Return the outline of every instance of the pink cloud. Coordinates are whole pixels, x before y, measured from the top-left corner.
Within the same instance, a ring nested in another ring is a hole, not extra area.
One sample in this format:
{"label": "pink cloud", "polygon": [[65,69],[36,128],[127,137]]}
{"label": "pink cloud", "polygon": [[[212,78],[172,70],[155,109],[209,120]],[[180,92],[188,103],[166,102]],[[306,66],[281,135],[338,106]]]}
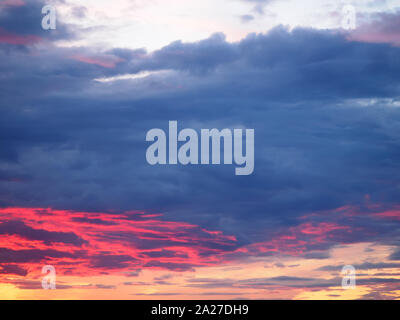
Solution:
{"label": "pink cloud", "polygon": [[396,208],[398,209],[394,209],[381,212],[376,213],[375,216],[381,218],[395,220],[400,220],[400,208]]}
{"label": "pink cloud", "polygon": [[[50,263],[56,266],[61,273],[68,272],[78,275],[94,275],[106,272],[130,270],[139,268],[160,269],[168,269],[177,271],[190,270],[194,267],[213,265],[223,262],[223,253],[235,250],[237,246],[235,237],[227,235],[219,231],[205,229],[193,224],[182,222],[161,220],[159,214],[148,214],[144,212],[126,212],[118,214],[71,211],[40,208],[6,208],[0,210],[0,264],[18,266],[27,270],[38,270],[40,263]],[[71,271],[71,264],[77,266]]]}
{"label": "pink cloud", "polygon": [[106,68],[113,68],[117,65],[116,64],[124,60],[112,56],[96,57],[90,57],[78,54],[70,57],[70,58],[83,63],[91,64],[100,66]]}
{"label": "pink cloud", "polygon": [[17,7],[26,5],[24,4],[26,3],[22,0],[4,0],[0,1],[0,7],[5,6],[15,6]]}
{"label": "pink cloud", "polygon": [[323,222],[319,223],[313,222],[307,222],[299,225],[287,228],[284,228],[276,233],[271,240],[252,244],[246,247],[246,250],[240,249],[243,252],[250,253],[256,255],[258,253],[283,253],[296,256],[309,252],[315,247],[325,244],[331,240],[338,241],[344,236],[352,232],[351,227],[344,225],[340,225],[333,222]]}
{"label": "pink cloud", "polygon": [[394,33],[392,34],[388,34],[382,33],[378,31],[369,31],[359,30],[359,31],[352,33],[349,38],[350,40],[355,41],[365,42],[372,43],[388,43],[392,44],[396,46],[400,46],[400,33],[398,34]]}
{"label": "pink cloud", "polygon": [[349,34],[348,39],[352,41],[356,41],[372,43],[388,43],[392,44],[396,46],[400,46],[400,14],[392,14],[384,13],[377,15],[374,21],[365,23],[360,26]]}
{"label": "pink cloud", "polygon": [[28,45],[33,44],[42,40],[39,36],[29,35],[25,36],[12,33],[11,33],[7,31],[2,28],[0,28],[0,43],[4,43],[16,45]]}

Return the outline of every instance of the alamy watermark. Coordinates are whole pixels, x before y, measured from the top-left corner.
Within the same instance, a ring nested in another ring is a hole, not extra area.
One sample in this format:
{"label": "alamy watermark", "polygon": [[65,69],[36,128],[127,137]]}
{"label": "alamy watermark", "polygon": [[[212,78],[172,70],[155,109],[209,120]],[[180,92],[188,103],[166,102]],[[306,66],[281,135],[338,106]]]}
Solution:
{"label": "alamy watermark", "polygon": [[354,6],[350,4],[347,4],[343,6],[342,11],[342,18],[341,25],[343,29],[348,30],[352,30],[356,29],[357,25],[357,21],[356,10]]}
{"label": "alamy watermark", "polygon": [[56,289],[56,270],[54,266],[50,265],[44,265],[42,269],[42,274],[47,274],[43,277],[42,282],[42,288],[46,290],[52,289]]}
{"label": "alamy watermark", "polygon": [[354,266],[350,265],[347,265],[343,267],[341,272],[342,274],[342,288],[345,289],[355,289],[356,287],[356,270]]}
{"label": "alamy watermark", "polygon": [[55,30],[56,28],[56,8],[50,5],[45,5],[42,9],[41,13],[45,15],[42,19],[41,25],[44,30]]}
{"label": "alamy watermark", "polygon": [[[200,164],[205,165],[211,164],[216,165],[221,164],[221,153],[223,153],[223,164],[235,164],[240,167],[235,168],[235,175],[249,175],[253,173],[254,169],[254,129],[245,129],[245,155],[243,145],[243,129],[225,129],[221,130],[215,129],[201,129],[200,134],[200,142],[198,133],[193,129],[187,128],[178,132],[178,125],[177,121],[169,121],[168,142],[168,158],[167,155],[167,135],[163,129],[152,129],[147,132],[146,141],[153,142],[148,148],[146,152],[146,160],[151,165],[167,165],[165,164],[175,165],[179,163],[183,165],[191,164],[196,165]],[[178,150],[178,142],[185,142],[183,143]],[[223,152],[220,151],[223,144]]]}

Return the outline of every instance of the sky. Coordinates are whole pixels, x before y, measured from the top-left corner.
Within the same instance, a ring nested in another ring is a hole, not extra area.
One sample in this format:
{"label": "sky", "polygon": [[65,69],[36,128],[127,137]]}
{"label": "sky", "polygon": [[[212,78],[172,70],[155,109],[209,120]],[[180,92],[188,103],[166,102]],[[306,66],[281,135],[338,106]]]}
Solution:
{"label": "sky", "polygon": [[[223,0],[150,0],[80,1],[2,0],[0,8],[0,299],[400,299],[400,8],[397,1]],[[179,128],[251,128],[255,130],[255,167],[252,175],[235,176],[231,165],[149,165],[146,161],[146,133],[155,127],[168,131],[168,121],[177,120]],[[48,3],[57,9],[57,29],[42,30],[42,7]],[[42,266],[55,266],[57,290],[42,289]],[[342,289],[342,266],[351,265],[356,269],[356,289]],[[352,5],[356,13],[356,28],[343,28],[343,6]]]}

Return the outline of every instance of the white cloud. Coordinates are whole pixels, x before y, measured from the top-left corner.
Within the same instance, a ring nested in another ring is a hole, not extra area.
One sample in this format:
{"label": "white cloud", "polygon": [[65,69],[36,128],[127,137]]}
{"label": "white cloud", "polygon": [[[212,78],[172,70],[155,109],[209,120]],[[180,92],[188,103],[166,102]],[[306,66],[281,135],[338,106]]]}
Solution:
{"label": "white cloud", "polygon": [[[133,1],[125,0],[116,0],[112,2],[105,0],[86,0],[83,5],[87,8],[85,17],[79,17],[72,14],[72,7],[82,7],[82,0],[69,0],[63,5],[58,3],[57,8],[67,22],[74,23],[87,30],[82,35],[82,39],[74,42],[58,42],[62,46],[88,45],[92,46],[111,47],[145,48],[149,50],[158,49],[175,40],[190,41],[196,41],[206,38],[216,32],[222,32],[226,34],[229,41],[238,41],[251,32],[265,32],[279,24],[287,25],[292,28],[299,26],[304,26],[324,29],[339,28],[341,23],[341,10],[344,4],[349,3],[354,5],[359,13],[386,11],[398,5],[394,0],[381,1],[375,0],[368,1],[362,0],[278,0],[270,2],[264,9],[264,14],[258,13],[253,10],[257,2],[238,0],[138,0]],[[245,14],[254,14],[255,19],[247,23],[243,23],[241,17]]]}

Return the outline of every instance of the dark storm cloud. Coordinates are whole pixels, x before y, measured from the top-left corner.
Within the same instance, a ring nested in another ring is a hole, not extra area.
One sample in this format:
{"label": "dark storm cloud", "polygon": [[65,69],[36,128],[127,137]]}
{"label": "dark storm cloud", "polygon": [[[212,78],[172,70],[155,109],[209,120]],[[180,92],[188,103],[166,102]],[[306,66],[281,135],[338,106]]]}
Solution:
{"label": "dark storm cloud", "polygon": [[44,250],[36,249],[32,249],[14,250],[6,248],[0,248],[0,263],[17,263],[40,262],[46,260],[44,259],[59,258],[72,258],[77,256],[72,253],[65,252],[49,249]]}
{"label": "dark storm cloud", "polygon": [[162,250],[158,251],[144,252],[143,255],[144,255],[151,258],[188,258],[188,255],[185,253],[178,253],[174,251],[166,250]]}
{"label": "dark storm cloud", "polygon": [[0,274],[10,274],[22,276],[26,276],[28,273],[28,271],[24,268],[17,265],[2,265],[1,264],[0,269],[1,267]]}
{"label": "dark storm cloud", "polygon": [[75,234],[71,232],[68,233],[64,232],[54,232],[43,230],[31,228],[21,221],[6,221],[0,223],[0,234],[5,235],[18,235],[25,239],[32,240],[37,240],[42,241],[46,244],[59,243],[72,244],[78,246],[82,246],[86,241],[79,237]]}
{"label": "dark storm cloud", "polygon": [[90,258],[91,262],[91,267],[96,268],[113,269],[117,269],[124,268],[129,266],[136,261],[138,260],[133,257],[128,255],[106,254],[99,254],[101,255],[97,255]]}
{"label": "dark storm cloud", "polygon": [[41,39],[52,40],[67,39],[71,39],[75,37],[75,31],[73,26],[64,24],[62,15],[57,11],[57,28],[54,30],[43,30],[41,23],[44,16],[42,13],[42,8],[49,3],[43,0],[30,0],[25,2],[24,5],[16,6],[7,6],[2,9],[2,13],[0,17],[0,28],[4,31],[19,36],[36,36]]}
{"label": "dark storm cloud", "polygon": [[149,268],[160,268],[169,270],[174,271],[182,271],[180,272],[187,271],[194,271],[193,267],[197,266],[194,264],[183,263],[169,262],[154,261],[156,260],[148,262],[144,266],[144,267]]}
{"label": "dark storm cloud", "polygon": [[[239,244],[234,241],[217,239],[210,237],[207,233],[196,228],[190,228],[186,230],[177,230],[176,234],[171,234],[169,229],[163,227],[158,234],[151,232],[145,232],[138,234],[123,231],[102,233],[95,235],[96,238],[103,241],[120,241],[134,245],[135,248],[142,250],[160,249],[160,250],[143,253],[150,257],[167,257],[171,255],[175,255],[178,257],[186,257],[186,253],[178,253],[162,249],[166,247],[187,247],[192,248],[194,247],[199,248],[201,256],[211,255],[217,252],[226,252],[233,251],[238,248]],[[158,227],[156,225],[152,227],[152,231],[157,231]],[[182,239],[187,239],[183,243]]]}
{"label": "dark storm cloud", "polygon": [[116,225],[116,223],[111,221],[107,221],[100,219],[92,218],[80,217],[76,217],[71,219],[72,221],[77,222],[101,225]]}
{"label": "dark storm cloud", "polygon": [[148,62],[151,67],[153,65],[163,69],[188,70],[194,73],[214,70],[217,66],[234,61],[239,57],[237,49],[233,46],[226,42],[224,34],[216,33],[209,38],[195,43],[183,43],[180,41],[176,41],[157,51],[152,54]]}
{"label": "dark storm cloud", "polygon": [[[175,42],[150,54],[142,50],[115,49],[100,53],[87,48],[50,48],[32,54],[11,49],[0,51],[0,66],[5,76],[0,79],[1,97],[0,138],[0,172],[8,172],[8,179],[0,179],[0,204],[4,206],[30,206],[85,210],[145,210],[165,213],[169,219],[192,222],[213,230],[222,230],[237,237],[240,245],[267,240],[280,228],[296,225],[300,216],[314,211],[329,210],[349,204],[359,205],[369,193],[371,198],[390,207],[398,202],[399,160],[399,99],[400,49],[389,45],[349,42],[341,35],[326,31],[298,29],[291,32],[279,27],[266,34],[252,34],[237,43],[228,43],[220,33],[197,43]],[[250,177],[236,177],[232,166],[149,166],[145,159],[145,134],[151,128],[167,128],[169,120],[178,120],[179,128],[233,128],[241,126],[255,129],[255,172]],[[326,250],[340,239],[346,243],[361,241],[386,241],[396,235],[397,222],[388,223],[366,217],[356,221],[349,219],[345,221],[355,232],[332,231],[332,237],[312,249]],[[166,71],[161,74],[152,74],[148,78],[99,83],[93,79],[143,71]],[[142,249],[162,248],[166,239],[143,241]],[[234,247],[226,244],[210,243],[206,245],[228,251]],[[140,239],[130,239],[140,246]],[[26,177],[20,181],[12,178]]]}

